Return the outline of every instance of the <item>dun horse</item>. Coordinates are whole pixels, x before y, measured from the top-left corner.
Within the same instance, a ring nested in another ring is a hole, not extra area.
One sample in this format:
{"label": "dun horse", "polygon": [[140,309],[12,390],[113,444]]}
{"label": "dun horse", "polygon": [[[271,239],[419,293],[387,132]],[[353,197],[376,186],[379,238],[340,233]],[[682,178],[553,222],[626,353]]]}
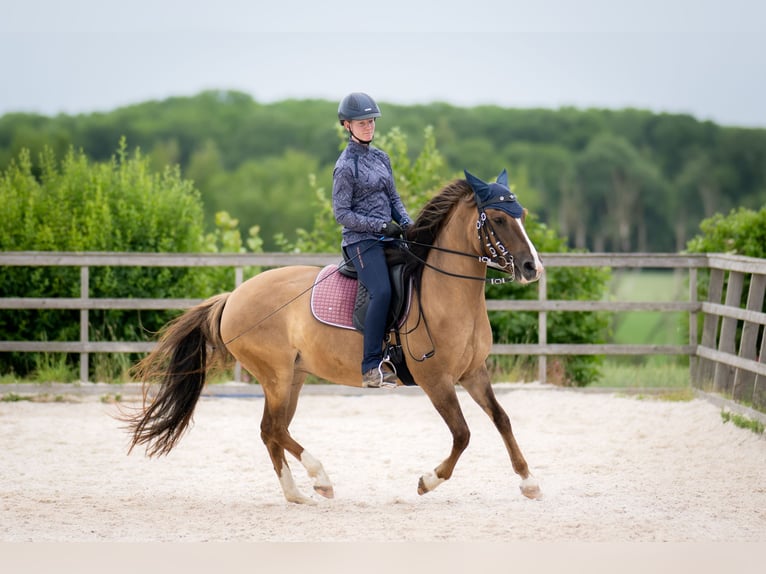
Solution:
{"label": "dun horse", "polygon": [[[285,450],[304,466],[318,495],[333,498],[333,486],[320,461],[291,436],[289,429],[307,373],[340,385],[361,386],[362,335],[356,331],[329,326],[315,319],[310,310],[309,293],[321,270],[308,266],[291,266],[269,270],[249,279],[232,292],[216,295],[188,311],[167,325],[156,348],[137,365],[136,372],[147,388],[143,408],[126,417],[132,437],[131,449],[143,444],[148,456],[168,454],[187,429],[214,358],[232,355],[260,382],[265,398],[260,431],[287,501],[298,503],[315,503],[297,488],[285,456]],[[451,452],[434,470],[419,477],[418,494],[430,492],[451,477],[457,461],[469,443],[470,433],[455,391],[459,383],[492,419],[504,442],[514,470],[521,478],[520,491],[529,498],[537,498],[542,494],[513,435],[510,419],[494,395],[486,363],[493,342],[484,294],[487,266],[505,271],[505,279],[524,284],[538,280],[544,268],[522,224],[526,214],[507,187],[507,175],[504,170],[494,183],[485,183],[466,172],[466,178],[451,182],[427,203],[406,236],[411,261],[407,273],[413,278],[414,292],[406,322],[400,327],[401,339],[411,374],[446,423],[453,436]]]}

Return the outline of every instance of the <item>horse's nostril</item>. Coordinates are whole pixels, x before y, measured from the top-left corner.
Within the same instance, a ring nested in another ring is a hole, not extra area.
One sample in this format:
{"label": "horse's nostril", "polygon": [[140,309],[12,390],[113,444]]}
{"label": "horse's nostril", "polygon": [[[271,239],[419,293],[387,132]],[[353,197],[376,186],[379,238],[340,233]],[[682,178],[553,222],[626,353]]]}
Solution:
{"label": "horse's nostril", "polygon": [[538,268],[534,261],[528,260],[522,264],[522,268],[523,274],[526,278],[530,279],[536,277],[538,273]]}

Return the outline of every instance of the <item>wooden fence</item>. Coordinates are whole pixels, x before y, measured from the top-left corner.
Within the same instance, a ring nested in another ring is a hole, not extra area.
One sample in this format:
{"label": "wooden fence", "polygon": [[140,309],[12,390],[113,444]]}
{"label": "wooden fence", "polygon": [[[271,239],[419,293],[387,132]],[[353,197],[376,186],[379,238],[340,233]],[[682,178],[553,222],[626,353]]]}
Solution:
{"label": "wooden fence", "polygon": [[[762,410],[766,409],[766,349],[764,299],[766,284],[766,260],[727,255],[629,254],[543,254],[546,269],[561,267],[587,268],[591,267],[671,269],[687,275],[689,288],[687,301],[633,302],[569,300],[548,300],[545,274],[537,285],[538,298],[531,300],[487,300],[490,311],[530,311],[539,313],[539,336],[536,344],[493,344],[492,353],[498,355],[533,355],[539,357],[539,380],[546,381],[547,357],[569,355],[685,355],[690,357],[690,377],[695,387],[724,394]],[[0,309],[67,309],[80,311],[80,340],[70,342],[0,341],[0,351],[80,353],[80,380],[88,381],[89,355],[93,353],[149,352],[155,344],[142,342],[95,342],[89,340],[89,311],[99,309],[147,310],[186,309],[198,303],[200,299],[120,299],[90,298],[89,293],[89,268],[101,266],[182,267],[229,267],[233,269],[235,285],[242,283],[245,266],[276,267],[301,264],[321,265],[338,262],[338,256],[325,254],[168,254],[111,253],[0,252],[0,268],[12,266],[64,266],[80,268],[80,298],[0,298]],[[548,344],[548,313],[564,311],[594,311],[617,312],[642,311],[681,312],[689,314],[688,345]],[[707,301],[696,300],[699,269],[708,270],[710,278]],[[744,286],[750,284],[746,301],[742,302]],[[700,313],[702,317],[701,338],[698,334]]]}

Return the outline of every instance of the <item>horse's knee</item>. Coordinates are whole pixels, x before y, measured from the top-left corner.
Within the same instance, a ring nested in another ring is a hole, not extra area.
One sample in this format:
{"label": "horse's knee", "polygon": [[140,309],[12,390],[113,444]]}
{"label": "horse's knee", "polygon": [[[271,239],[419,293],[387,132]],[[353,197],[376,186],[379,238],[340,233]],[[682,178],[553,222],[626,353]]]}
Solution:
{"label": "horse's knee", "polygon": [[274,434],[271,429],[271,427],[267,426],[261,425],[261,439],[266,446],[269,446],[274,440]]}
{"label": "horse's knee", "polygon": [[468,447],[470,440],[471,433],[469,429],[466,427],[454,433],[453,438],[453,448],[459,452],[464,451]]}

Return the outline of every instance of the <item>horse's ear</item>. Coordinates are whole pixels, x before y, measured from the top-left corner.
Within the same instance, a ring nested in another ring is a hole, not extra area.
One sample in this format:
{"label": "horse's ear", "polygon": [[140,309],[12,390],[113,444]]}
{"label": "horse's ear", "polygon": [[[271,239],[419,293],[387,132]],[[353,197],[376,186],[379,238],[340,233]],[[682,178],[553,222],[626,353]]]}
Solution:
{"label": "horse's ear", "polygon": [[506,169],[502,169],[504,170],[498,175],[496,182],[508,188],[509,187],[508,180],[508,174]]}
{"label": "horse's ear", "polygon": [[487,192],[489,188],[488,184],[482,180],[472,174],[466,170],[464,170],[466,180],[477,196],[483,200],[486,199]]}

